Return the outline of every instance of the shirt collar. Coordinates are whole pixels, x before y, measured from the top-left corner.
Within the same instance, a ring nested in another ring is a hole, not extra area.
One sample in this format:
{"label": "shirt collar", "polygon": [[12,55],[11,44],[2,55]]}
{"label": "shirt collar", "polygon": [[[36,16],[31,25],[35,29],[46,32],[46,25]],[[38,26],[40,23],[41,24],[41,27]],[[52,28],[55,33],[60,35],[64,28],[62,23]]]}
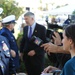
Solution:
{"label": "shirt collar", "polygon": [[[33,28],[31,29],[34,29],[36,25],[36,22],[34,22],[31,27]],[[30,26],[29,25],[29,27],[30,27]]]}

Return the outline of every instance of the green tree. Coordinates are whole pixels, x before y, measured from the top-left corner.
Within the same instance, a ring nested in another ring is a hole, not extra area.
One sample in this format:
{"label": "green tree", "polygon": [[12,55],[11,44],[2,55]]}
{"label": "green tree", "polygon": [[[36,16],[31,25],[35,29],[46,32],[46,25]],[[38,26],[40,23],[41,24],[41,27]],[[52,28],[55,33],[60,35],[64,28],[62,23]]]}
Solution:
{"label": "green tree", "polygon": [[3,12],[1,16],[3,17],[13,14],[17,17],[15,18],[18,19],[18,18],[23,12],[23,8],[18,6],[18,4],[19,3],[15,2],[15,0],[0,0],[0,7],[4,8],[3,9]]}
{"label": "green tree", "polygon": [[75,9],[72,14],[75,15]]}

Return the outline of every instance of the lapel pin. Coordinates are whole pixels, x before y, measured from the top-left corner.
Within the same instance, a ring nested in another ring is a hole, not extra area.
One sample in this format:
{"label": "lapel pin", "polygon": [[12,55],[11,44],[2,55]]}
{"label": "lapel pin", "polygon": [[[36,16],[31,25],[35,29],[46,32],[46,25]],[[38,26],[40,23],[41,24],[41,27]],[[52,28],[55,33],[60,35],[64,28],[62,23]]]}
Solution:
{"label": "lapel pin", "polygon": [[37,30],[34,31],[37,32]]}

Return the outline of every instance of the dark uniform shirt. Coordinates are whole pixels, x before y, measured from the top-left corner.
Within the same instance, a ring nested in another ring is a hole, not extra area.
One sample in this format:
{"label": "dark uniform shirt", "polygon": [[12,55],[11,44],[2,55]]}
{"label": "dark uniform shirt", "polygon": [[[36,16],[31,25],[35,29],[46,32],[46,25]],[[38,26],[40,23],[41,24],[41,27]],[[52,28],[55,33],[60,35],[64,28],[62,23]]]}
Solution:
{"label": "dark uniform shirt", "polygon": [[[0,35],[0,75],[10,75],[14,74],[15,75],[15,73],[14,64],[12,59],[10,55],[10,50],[9,52],[10,47],[5,37],[4,37]],[[10,63],[11,63],[11,64],[10,65]]]}
{"label": "dark uniform shirt", "polygon": [[10,49],[14,50],[16,53],[16,57],[12,59],[14,59],[15,68],[18,69],[19,67],[19,56],[18,51],[18,47],[16,43],[15,37],[13,36],[12,32],[8,30],[8,29],[4,27],[3,29],[2,27],[2,31],[1,29],[0,34],[7,38],[8,42],[10,46]]}

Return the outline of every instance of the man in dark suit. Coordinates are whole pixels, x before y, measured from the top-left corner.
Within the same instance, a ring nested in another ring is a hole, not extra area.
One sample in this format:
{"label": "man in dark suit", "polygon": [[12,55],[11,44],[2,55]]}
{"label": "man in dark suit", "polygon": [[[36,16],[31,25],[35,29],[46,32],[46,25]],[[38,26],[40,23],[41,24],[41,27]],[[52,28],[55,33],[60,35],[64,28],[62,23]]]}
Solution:
{"label": "man in dark suit", "polygon": [[42,48],[34,43],[34,42],[29,39],[33,38],[31,37],[34,36],[38,37],[43,40],[44,44],[46,41],[46,28],[44,26],[40,25],[39,24],[35,22],[35,17],[34,13],[31,12],[27,12],[24,16],[24,18],[26,22],[27,26],[24,27],[23,36],[20,47],[21,56],[23,56],[23,59],[25,64],[26,70],[28,75],[40,75],[44,68],[44,53],[45,53],[43,49],[44,48]]}
{"label": "man in dark suit", "polygon": [[[3,27],[0,32],[0,34],[7,38],[7,40],[10,46],[11,52],[12,58],[13,58],[16,70],[19,68],[19,59],[18,48],[15,38],[12,33],[11,31],[14,29],[15,21],[15,15],[10,15],[2,19],[2,23]],[[12,52],[12,51],[14,51],[14,55]]]}

